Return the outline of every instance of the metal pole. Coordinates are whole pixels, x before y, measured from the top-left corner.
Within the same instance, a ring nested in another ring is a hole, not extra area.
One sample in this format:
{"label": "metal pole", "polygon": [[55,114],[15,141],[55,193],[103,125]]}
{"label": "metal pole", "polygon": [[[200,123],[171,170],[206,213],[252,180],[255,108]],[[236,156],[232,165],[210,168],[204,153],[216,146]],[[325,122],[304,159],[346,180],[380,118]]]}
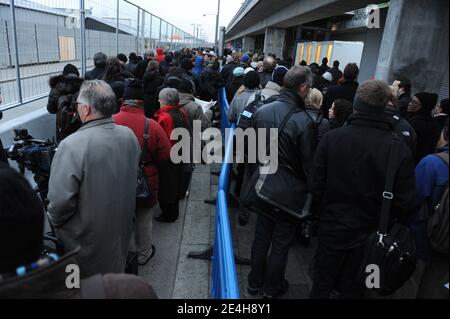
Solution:
{"label": "metal pole", "polygon": [[216,49],[215,49],[217,52],[219,45],[218,41],[219,33],[219,24],[220,6],[220,0],[218,0],[218,7],[216,19],[216,26],[215,41],[215,45]]}
{"label": "metal pole", "polygon": [[142,22],[141,27],[142,25],[141,32],[141,53],[143,54],[145,50],[145,11],[142,11]]}
{"label": "metal pole", "polygon": [[226,31],[225,27],[221,27],[220,30],[219,36],[218,51],[218,55],[219,59],[223,59],[224,55],[224,45],[225,29]]}
{"label": "metal pole", "polygon": [[15,1],[11,0],[10,3],[11,18],[12,24],[13,30],[12,28],[13,34],[13,40],[15,52],[15,56],[16,76],[16,81],[17,87],[19,94],[19,102],[21,105],[23,100],[21,84],[20,71],[20,66],[18,49],[17,32],[16,26],[15,5]]}
{"label": "metal pole", "polygon": [[150,13],[150,27],[149,31],[150,29],[149,33],[150,31],[149,38],[149,45],[148,49],[151,49],[152,47],[152,27],[153,17]]}
{"label": "metal pole", "polygon": [[162,29],[162,20],[160,17],[160,26],[159,31],[160,29],[159,36],[159,40],[158,47],[161,47],[161,43]]}
{"label": "metal pole", "polygon": [[121,0],[117,0],[117,5],[116,20],[116,55],[120,54],[119,53],[119,14],[120,6],[119,1]]}
{"label": "metal pole", "polygon": [[140,8],[138,7],[137,21],[136,32],[136,51],[139,56],[139,52],[140,46],[139,47],[140,38],[140,27],[139,29],[140,23]]}
{"label": "metal pole", "polygon": [[80,0],[80,30],[81,50],[81,67],[82,75],[83,79],[86,73],[86,49],[85,28],[85,5],[84,0]]}

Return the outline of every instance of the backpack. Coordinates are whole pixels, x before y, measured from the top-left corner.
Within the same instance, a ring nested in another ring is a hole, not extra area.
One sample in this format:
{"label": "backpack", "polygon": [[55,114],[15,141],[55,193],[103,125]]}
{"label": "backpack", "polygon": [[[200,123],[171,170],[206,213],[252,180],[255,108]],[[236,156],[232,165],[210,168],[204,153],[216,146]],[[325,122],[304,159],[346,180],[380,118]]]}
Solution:
{"label": "backpack", "polygon": [[276,101],[279,96],[278,95],[274,96],[271,97],[266,100],[262,95],[260,91],[255,94],[255,98],[254,101],[248,104],[244,109],[240,115],[237,123],[237,127],[241,128],[244,130],[252,126],[252,122],[254,113],[262,106],[270,103]]}
{"label": "backpack", "polygon": [[[449,255],[449,186],[447,180],[447,185],[439,203],[433,210],[428,223],[428,233],[430,244],[434,251],[442,254]],[[440,158],[448,167],[449,163],[449,157],[448,153],[440,153],[435,155]]]}
{"label": "backpack", "polygon": [[78,93],[74,94],[71,94],[60,97],[58,102],[57,121],[57,139],[59,143],[61,141],[78,130],[82,125],[77,113],[77,109],[76,102],[78,95]]}

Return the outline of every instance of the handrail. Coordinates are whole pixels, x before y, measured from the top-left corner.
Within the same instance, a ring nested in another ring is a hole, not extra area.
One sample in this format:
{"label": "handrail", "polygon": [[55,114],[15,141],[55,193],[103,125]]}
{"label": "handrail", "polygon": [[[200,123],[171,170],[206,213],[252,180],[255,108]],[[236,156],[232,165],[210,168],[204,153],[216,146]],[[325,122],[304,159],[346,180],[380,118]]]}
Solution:
{"label": "handrail", "polygon": [[216,213],[215,236],[213,254],[213,265],[211,291],[211,299],[239,299],[240,295],[234,256],[234,252],[230,226],[227,202],[227,191],[229,183],[233,145],[234,124],[229,123],[226,115],[229,106],[226,97],[225,90],[223,87],[219,92],[219,99],[221,110],[221,126],[223,138],[227,133],[229,138],[224,138],[227,143],[225,150],[225,155],[220,175],[217,196]]}

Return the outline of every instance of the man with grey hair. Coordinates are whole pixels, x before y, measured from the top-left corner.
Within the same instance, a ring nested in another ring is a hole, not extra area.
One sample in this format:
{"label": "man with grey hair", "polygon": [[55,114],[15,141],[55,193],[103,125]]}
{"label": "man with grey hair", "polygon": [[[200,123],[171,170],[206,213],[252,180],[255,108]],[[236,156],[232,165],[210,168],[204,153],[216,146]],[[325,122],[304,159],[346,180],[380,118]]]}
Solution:
{"label": "man with grey hair", "polygon": [[106,82],[97,80],[83,82],[77,101],[77,112],[83,125],[79,130],[61,142],[53,160],[50,177],[48,198],[49,202],[48,209],[50,220],[63,244],[66,252],[71,251],[81,245],[80,266],[82,278],[97,274],[124,272],[135,207],[137,173],[140,156],[140,146],[134,134],[129,128],[116,125],[111,118],[116,105],[114,92]]}
{"label": "man with grey hair", "polygon": [[261,85],[264,89],[265,88],[268,82],[272,80],[272,75],[277,65],[276,61],[273,57],[269,56],[264,59],[263,64],[263,71],[259,73]]}
{"label": "man with grey hair", "polygon": [[391,213],[392,218],[405,218],[413,210],[415,201],[414,161],[410,148],[403,142],[402,138],[393,134],[393,122],[384,115],[391,94],[389,86],[381,81],[367,81],[357,89],[354,104],[355,114],[350,117],[346,126],[331,131],[323,137],[316,152],[311,183],[313,199],[319,208],[319,245],[316,255],[313,287],[310,298],[327,299],[333,290],[337,290],[342,298],[361,298],[364,291],[363,283],[359,282],[358,271],[368,265],[362,265],[367,238],[378,229],[382,202],[382,195],[385,190],[385,186],[392,145],[398,148],[398,167],[395,177]]}
{"label": "man with grey hair", "polygon": [[86,80],[90,80],[101,79],[105,73],[106,69],[107,56],[103,52],[99,52],[94,55],[94,69],[88,72],[86,72],[85,77]]}
{"label": "man with grey hair", "polygon": [[[306,201],[308,194],[307,180],[312,164],[316,141],[314,118],[318,113],[307,112],[304,101],[312,86],[313,77],[310,69],[306,67],[295,66],[289,70],[285,76],[279,99],[258,109],[254,116],[254,129],[263,128],[267,130],[275,128],[282,129],[278,133],[278,160],[279,166],[290,167],[292,171],[298,178],[298,182],[302,184],[304,191],[294,195]],[[251,255],[251,271],[249,275],[249,286],[248,290],[250,294],[256,294],[262,291],[264,298],[276,298],[287,292],[288,283],[284,278],[290,244],[294,237],[298,225],[297,221],[274,207],[270,208],[266,207],[263,215],[258,215]],[[258,202],[247,205],[250,209],[254,207],[265,207]],[[250,174],[257,174],[255,167],[249,167]],[[243,188],[247,190],[255,187],[247,183]]]}

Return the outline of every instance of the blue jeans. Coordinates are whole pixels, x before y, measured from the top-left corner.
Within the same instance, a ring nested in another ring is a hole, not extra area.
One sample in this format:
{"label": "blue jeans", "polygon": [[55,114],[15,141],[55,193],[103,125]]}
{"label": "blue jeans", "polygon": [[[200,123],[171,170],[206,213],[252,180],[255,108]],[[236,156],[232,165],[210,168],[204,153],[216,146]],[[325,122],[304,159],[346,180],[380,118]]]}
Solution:
{"label": "blue jeans", "polygon": [[[250,286],[254,288],[261,288],[266,294],[274,294],[279,292],[282,288],[290,245],[295,235],[296,225],[290,225],[282,224],[263,216],[258,215],[254,239],[251,252],[251,271],[248,278]],[[268,256],[270,247],[270,255]]]}

